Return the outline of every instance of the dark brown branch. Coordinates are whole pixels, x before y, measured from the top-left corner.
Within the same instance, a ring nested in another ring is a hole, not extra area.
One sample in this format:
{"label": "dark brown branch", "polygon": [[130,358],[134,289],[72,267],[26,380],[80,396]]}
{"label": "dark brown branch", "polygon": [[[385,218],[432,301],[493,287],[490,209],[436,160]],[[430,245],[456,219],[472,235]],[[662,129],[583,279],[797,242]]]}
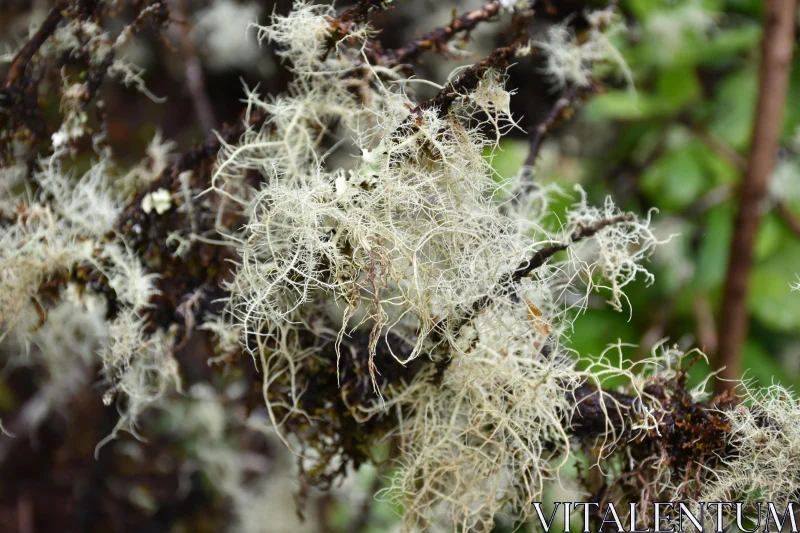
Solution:
{"label": "dark brown branch", "polygon": [[596,89],[592,86],[586,87],[573,86],[566,90],[555,102],[552,108],[546,117],[535,129],[530,137],[529,144],[529,152],[525,164],[526,167],[531,167],[535,164],[544,141],[563,121],[569,119],[574,105],[578,100],[587,96]]}
{"label": "dark brown branch", "polygon": [[55,31],[60,23],[64,18],[64,11],[65,6],[64,2],[58,2],[49,12],[39,29],[36,32],[17,54],[10,66],[5,84],[6,89],[10,87],[16,83],[24,73],[32,59],[44,43]]}
{"label": "dark brown branch", "polygon": [[358,0],[355,4],[346,9],[338,16],[330,20],[331,35],[328,49],[325,52],[325,56],[335,47],[335,42],[352,32],[356,25],[367,20],[370,12],[385,9],[389,6],[384,0]]}
{"label": "dark brown branch", "polygon": [[[101,60],[100,64],[93,68],[90,67],[87,76],[86,89],[83,95],[84,107],[87,107],[93,101],[99,90],[102,83],[106,77],[111,66],[116,58],[115,50],[112,47]],[[140,31],[145,21],[149,19],[153,21],[157,29],[159,25],[166,25],[169,20],[169,11],[164,1],[160,0],[152,4],[146,9],[141,12],[123,29],[123,33],[129,36],[134,34]]]}
{"label": "dark brown branch", "polygon": [[209,130],[213,129],[216,125],[213,108],[206,92],[205,79],[201,62],[198,56],[197,49],[191,35],[191,26],[189,20],[188,0],[179,0],[175,5],[183,21],[181,28],[181,46],[185,64],[185,76],[188,88],[191,95],[197,119],[204,129]]}
{"label": "dark brown branch", "polygon": [[557,253],[566,250],[570,246],[582,240],[593,236],[606,227],[620,223],[633,221],[634,216],[631,214],[623,214],[607,219],[602,219],[594,223],[587,226],[579,226],[572,234],[568,242],[548,246],[539,250],[532,256],[530,260],[522,264],[516,269],[512,275],[512,281],[516,283],[526,276],[542,266],[546,261]]}
{"label": "dark brown branch", "polygon": [[352,23],[365,21],[370,11],[379,10],[385,8],[385,0],[358,0],[355,4],[342,12],[337,18],[338,21],[342,23]]}
{"label": "dark brown branch", "polygon": [[[587,226],[581,226],[574,231],[567,242],[547,246],[535,252],[531,258],[518,266],[513,272],[502,277],[498,284],[506,294],[513,299],[517,298],[514,286],[524,277],[530,274],[545,264],[546,261],[557,253],[582,240],[593,236],[606,227],[616,224],[633,220],[634,214],[623,214],[607,219],[603,219]],[[485,296],[472,303],[471,308],[473,312],[477,312],[489,305],[490,297]]]}
{"label": "dark brown branch", "polygon": [[581,438],[603,436],[610,428],[614,428],[617,432],[621,432],[625,426],[627,418],[623,410],[633,411],[640,402],[632,396],[611,391],[602,390],[591,384],[585,383],[576,388],[567,395],[568,401],[576,408],[570,420],[570,428],[574,436]]}
{"label": "dark brown branch", "polygon": [[443,27],[437,28],[414,40],[401,48],[388,50],[382,54],[381,61],[393,64],[414,62],[420,55],[429,50],[442,50],[448,42],[461,32],[469,32],[483,21],[488,21],[497,15],[500,10],[500,2],[494,1],[482,7],[469,12],[453,19],[451,23]]}
{"label": "dark brown branch", "polygon": [[84,106],[88,106],[97,94],[104,79],[115,58],[115,53],[113,49],[106,53],[106,55],[102,60],[99,66],[95,69],[87,76],[86,89],[83,96]]}
{"label": "dark brown branch", "polygon": [[423,111],[436,108],[440,117],[446,115],[453,103],[459,98],[463,96],[464,92],[476,87],[481,79],[488,71],[493,70],[504,71],[515,52],[513,45],[497,49],[484,59],[470,67],[454,80],[442,89],[432,98],[420,104],[412,110],[411,117],[419,116]]}
{"label": "dark brown branch", "polygon": [[[668,468],[674,478],[688,481],[683,490],[683,494],[690,494],[701,486],[720,461],[734,453],[731,443],[731,425],[728,413],[737,408],[737,403],[731,395],[721,394],[709,402],[696,401],[686,387],[687,373],[683,370],[672,378],[652,377],[646,383],[641,396],[600,389],[593,383],[584,383],[565,395],[567,400],[574,407],[565,421],[570,434],[589,453],[599,460],[606,459],[623,466],[617,481],[629,476],[635,483],[621,488],[622,492],[641,497],[642,491],[653,485],[653,467]],[[634,428],[634,422],[644,414],[648,413],[650,429]]]}
{"label": "dark brown branch", "polygon": [[739,206],[735,222],[723,299],[719,338],[720,342],[718,366],[726,368],[720,373],[721,380],[716,382],[720,390],[731,389],[740,372],[742,346],[747,335],[748,327],[747,297],[750,271],[753,260],[753,247],[761,217],[760,206],[767,193],[768,181],[774,167],[779,139],[779,135],[793,49],[796,4],[796,0],[768,0],[766,6],[759,89],[750,155],[740,194]]}
{"label": "dark brown branch", "polygon": [[433,98],[421,103],[411,110],[408,117],[395,131],[395,136],[400,136],[400,133],[410,127],[414,129],[422,124],[422,113],[427,110],[435,109],[439,117],[444,117],[449,111],[454,102],[465,95],[465,93],[477,86],[483,76],[492,69],[500,71],[504,70],[515,53],[515,47],[509,46],[496,49],[487,57],[470,67],[454,80],[441,89]]}

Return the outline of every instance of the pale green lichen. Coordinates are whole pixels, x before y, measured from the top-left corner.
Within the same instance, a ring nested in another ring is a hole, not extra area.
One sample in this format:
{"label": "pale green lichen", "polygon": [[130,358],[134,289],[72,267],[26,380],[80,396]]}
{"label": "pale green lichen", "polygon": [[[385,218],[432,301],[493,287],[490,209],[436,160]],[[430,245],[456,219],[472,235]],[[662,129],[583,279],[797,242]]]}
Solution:
{"label": "pale green lichen", "polygon": [[[370,331],[368,357],[376,401],[355,407],[354,417],[364,420],[387,411],[402,413],[398,428],[403,458],[389,495],[403,503],[405,528],[490,528],[496,513],[508,508],[526,514],[525,503],[540,496],[545,482],[557,475],[558,465],[569,453],[569,441],[563,422],[570,409],[567,393],[585,378],[562,343],[593,289],[609,290],[611,305],[622,309],[623,288],[638,276],[652,277],[642,265],[657,243],[646,220],[623,214],[609,199],[601,209],[590,206],[583,192],[561,226],[546,222],[552,197],[561,192],[550,189],[529,190],[524,201],[507,202],[505,191],[516,191],[516,183],[497,184],[485,152],[495,150],[499,139],[514,127],[502,73],[490,71],[444,115],[433,106],[408,115],[415,102],[385,82],[397,73],[364,66],[358,55],[358,44],[369,31],[358,28],[348,41],[330,44],[330,9],[301,3],[291,15],[273,18],[273,26],[261,29],[261,36],[275,41],[297,77],[287,95],[267,102],[254,92],[248,92],[249,118],[256,109],[268,115],[264,127],[248,129],[237,144],[223,144],[211,188],[239,207],[248,219],[242,231],[228,236],[241,257],[230,291],[229,313],[233,325],[242,328],[242,344],[262,366],[267,407],[280,437],[299,455],[311,452],[282,430],[289,416],[311,417],[301,405],[306,386],[298,380],[319,353],[298,341],[303,331],[315,335],[336,327],[339,343],[357,328]],[[385,371],[371,362],[380,342],[390,351],[389,332],[413,346],[409,355],[393,354],[404,365],[416,358],[452,359],[437,386],[432,366],[406,385],[378,386],[377,375]],[[511,273],[544,246],[571,242],[575,234],[601,220],[618,218],[621,222],[606,227],[516,284]],[[352,150],[351,165],[336,165],[326,141],[329,136],[333,145]],[[265,180],[260,189],[251,191],[244,183],[245,172],[257,170]],[[286,397],[277,398],[266,393],[279,381],[291,383]],[[358,87],[358,99],[349,88]]]}

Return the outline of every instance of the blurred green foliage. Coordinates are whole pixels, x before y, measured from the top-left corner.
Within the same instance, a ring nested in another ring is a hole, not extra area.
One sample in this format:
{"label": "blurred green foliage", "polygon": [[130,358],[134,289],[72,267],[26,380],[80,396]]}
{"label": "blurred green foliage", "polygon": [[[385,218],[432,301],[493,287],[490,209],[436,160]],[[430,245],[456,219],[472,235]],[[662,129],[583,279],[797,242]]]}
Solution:
{"label": "blurred green foliage", "polygon": [[[680,233],[653,264],[657,282],[647,289],[640,284],[628,291],[634,311],[632,320],[623,326],[611,310],[600,307],[579,318],[573,339],[576,348],[585,353],[599,353],[607,343],[617,340],[641,344],[652,329],[685,347],[703,347],[700,330],[710,317],[697,316],[706,301],[718,325],[720,303],[736,206],[733,192],[742,175],[738,167],[748,154],[756,96],[761,28],[761,2],[753,0],[714,0],[671,2],[631,0],[622,3],[635,29],[619,45],[636,78],[635,91],[625,87],[615,88],[591,100],[584,110],[583,118],[596,131],[609,131],[608,148],[601,154],[580,158],[585,166],[584,185],[597,198],[610,193],[627,208],[643,213],[653,207],[659,210],[654,219],[657,227],[667,219]],[[758,236],[749,302],[752,323],[744,357],[745,375],[765,384],[774,380],[793,385],[797,379],[794,362],[800,355],[793,339],[800,331],[800,298],[788,288],[800,266],[800,241],[769,205]],[[800,69],[795,58],[782,129],[782,143],[789,146],[800,122]],[[695,381],[709,369],[695,368]]]}
{"label": "blurred green foliage", "polygon": [[[657,280],[649,286],[640,280],[626,289],[630,307],[618,313],[605,304],[601,293],[577,319],[570,335],[571,346],[580,356],[596,357],[617,342],[639,346],[625,349],[624,356],[632,360],[645,357],[658,342],[676,343],[686,351],[699,347],[709,353],[709,361],[697,360],[690,372],[690,385],[697,385],[716,368],[713,342],[726,331],[719,331],[720,306],[736,209],[735,194],[748,153],[757,94],[762,0],[624,0],[620,3],[632,31],[619,37],[616,43],[634,75],[635,87],[611,81],[604,93],[591,98],[572,123],[563,127],[542,149],[535,180],[545,183],[557,183],[569,192],[574,182],[580,183],[596,204],[609,195],[624,208],[644,216],[654,208],[653,223],[661,237],[674,235],[649,265]],[[774,210],[776,197],[770,199],[757,237],[749,296],[750,328],[743,355],[744,376],[764,386],[774,382],[797,386],[800,367],[800,295],[789,288],[800,271],[800,238]],[[800,121],[800,62],[795,54],[782,127],[781,163],[791,163],[796,192],[800,190],[800,168],[796,137]],[[528,152],[524,141],[506,140],[492,162],[501,182],[518,172]],[[499,519],[495,531],[541,531],[540,527],[506,523]],[[800,198],[780,197],[796,215],[800,215]],[[554,487],[544,495],[549,502],[568,499]],[[570,202],[566,198],[552,215],[556,220]],[[568,478],[576,472],[572,462],[561,472]],[[581,529],[574,515],[573,530]]]}
{"label": "blurred green foliage", "polygon": [[[563,129],[544,149],[537,181],[561,183],[567,190],[576,178],[565,161],[573,160],[580,168],[578,180],[596,203],[609,194],[625,208],[644,215],[653,207],[659,211],[652,217],[662,236],[677,233],[650,264],[657,280],[651,287],[639,282],[627,290],[632,310],[618,313],[603,305],[602,294],[576,322],[571,338],[572,347],[583,355],[599,355],[609,344],[620,341],[641,346],[626,353],[630,358],[642,357],[659,338],[687,349],[702,347],[717,326],[736,207],[734,194],[749,147],[756,96],[761,30],[761,2],[757,0],[687,0],[679,1],[625,0],[621,4],[632,30],[616,42],[635,76],[635,88],[612,81],[605,93],[593,97],[582,109],[576,121]],[[744,355],[745,376],[767,385],[774,380],[790,385],[796,384],[800,365],[800,295],[791,292],[790,285],[800,268],[800,241],[773,208],[773,198],[764,217],[757,240],[749,303],[751,327]],[[793,66],[789,93],[782,126],[782,144],[790,146],[800,123],[800,70],[796,56]],[[508,177],[524,158],[524,148],[512,140],[494,162],[500,177]],[[713,346],[706,346],[712,365],[698,364],[692,371],[693,382],[701,380],[714,365]],[[562,148],[566,137],[576,138],[579,148],[569,153]],[[548,162],[548,150],[556,152],[556,163]],[[780,155],[785,162],[796,156],[788,152]],[[795,213],[800,213],[800,204],[788,204]]]}

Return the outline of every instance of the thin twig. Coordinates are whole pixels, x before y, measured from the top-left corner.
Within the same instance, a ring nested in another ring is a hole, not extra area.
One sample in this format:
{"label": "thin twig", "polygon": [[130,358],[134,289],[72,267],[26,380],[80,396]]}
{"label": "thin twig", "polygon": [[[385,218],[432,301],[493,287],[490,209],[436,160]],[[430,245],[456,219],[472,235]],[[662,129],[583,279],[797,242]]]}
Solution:
{"label": "thin twig", "polygon": [[[92,68],[91,65],[87,74],[86,89],[82,97],[84,102],[84,109],[94,100],[116,57],[116,52],[113,45],[97,66]],[[155,25],[167,25],[169,18],[169,11],[164,0],[158,0],[139,13],[122,31],[118,39],[123,37],[127,38],[140,31],[144,23],[147,19],[151,19]]]}
{"label": "thin twig", "polygon": [[381,56],[381,61],[394,64],[412,62],[427,50],[441,50],[445,48],[446,44],[461,32],[469,32],[482,22],[490,20],[498,14],[501,7],[499,1],[492,1],[486,5],[455,18],[448,25],[435,29],[412,41],[408,44],[400,48],[385,51]]}
{"label": "thin twig", "polygon": [[740,194],[739,206],[735,222],[723,298],[719,337],[720,343],[718,366],[724,368],[717,383],[718,390],[731,390],[740,373],[742,347],[748,330],[747,296],[754,243],[761,217],[760,206],[766,196],[768,181],[774,167],[779,139],[779,134],[793,49],[796,4],[796,0],[767,0],[766,5],[759,90],[750,155]]}
{"label": "thin twig", "polygon": [[197,119],[204,129],[209,130],[213,129],[216,125],[213,108],[206,92],[205,80],[201,62],[198,56],[197,49],[191,35],[191,27],[188,16],[188,0],[179,0],[176,4],[176,9],[183,20],[181,27],[181,47],[185,64],[185,75],[189,91],[191,95]]}
{"label": "thin twig", "polygon": [[[623,214],[607,219],[601,219],[590,225],[581,226],[574,231],[566,242],[555,244],[542,248],[534,253],[530,259],[520,264],[513,272],[502,277],[498,284],[504,288],[505,293],[513,299],[517,298],[514,286],[522,279],[544,265],[546,261],[557,253],[565,250],[576,243],[593,236],[606,227],[616,224],[630,221],[634,219],[634,214]],[[472,303],[471,308],[475,313],[486,307],[490,301],[490,296],[485,296]]]}
{"label": "thin twig", "polygon": [[706,128],[694,125],[688,125],[691,131],[699,138],[717,155],[721,157],[741,172],[747,171],[747,160],[740,155],[737,151],[727,144],[712,132]]}
{"label": "thin twig", "polygon": [[635,217],[631,214],[623,214],[611,218],[599,220],[587,226],[581,226],[574,231],[567,242],[553,245],[540,249],[532,256],[530,260],[520,265],[514,272],[512,276],[512,281],[517,282],[534,271],[542,266],[546,261],[557,253],[565,250],[574,244],[580,241],[593,236],[603,229],[612,225],[632,221]]}
{"label": "thin twig", "polygon": [[390,7],[388,3],[383,0],[358,0],[356,3],[346,9],[336,17],[330,19],[330,28],[331,32],[329,42],[329,47],[324,53],[323,59],[335,47],[335,43],[352,32],[357,25],[367,20],[371,11],[379,11]]}
{"label": "thin twig", "polygon": [[389,2],[385,2],[384,0],[358,0],[356,3],[345,10],[337,17],[337,21],[344,24],[364,21],[368,16],[371,11],[376,11],[384,9],[388,6]]}
{"label": "thin twig", "polygon": [[586,87],[572,86],[563,92],[561,96],[555,101],[552,108],[545,118],[535,129],[530,137],[529,146],[529,152],[525,164],[526,167],[531,167],[535,164],[544,141],[553,130],[560,124],[563,119],[568,118],[567,115],[575,102],[592,91],[592,87]]}
{"label": "thin twig", "polygon": [[65,3],[60,1],[54,6],[53,6],[39,28],[30,39],[17,54],[10,66],[5,84],[6,89],[10,87],[16,83],[24,73],[32,59],[44,43],[55,31],[60,23],[64,18],[64,13]]}
{"label": "thin twig", "polygon": [[411,111],[412,117],[421,115],[424,110],[436,108],[440,117],[446,115],[452,105],[458,98],[463,96],[465,91],[475,87],[486,72],[493,70],[503,71],[515,53],[515,48],[511,46],[497,48],[490,55],[473,65],[439,91],[434,97],[420,104]]}

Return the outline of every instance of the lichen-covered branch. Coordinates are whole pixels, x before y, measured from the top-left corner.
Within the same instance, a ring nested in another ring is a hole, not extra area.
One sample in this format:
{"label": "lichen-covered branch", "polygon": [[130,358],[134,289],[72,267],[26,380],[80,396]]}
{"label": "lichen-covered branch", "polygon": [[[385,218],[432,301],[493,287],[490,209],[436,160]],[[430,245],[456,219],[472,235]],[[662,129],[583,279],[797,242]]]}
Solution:
{"label": "lichen-covered branch", "polygon": [[623,214],[612,218],[599,220],[587,226],[579,226],[569,237],[569,241],[564,243],[548,246],[536,251],[530,259],[515,269],[512,275],[512,281],[517,282],[534,271],[542,266],[546,261],[557,253],[565,250],[574,244],[582,240],[593,236],[605,228],[612,225],[627,222],[631,222],[636,218],[631,214]]}
{"label": "lichen-covered branch", "polygon": [[5,83],[5,89],[9,89],[16,84],[20,83],[30,62],[43,44],[55,31],[64,18],[64,11],[67,7],[67,2],[63,1],[58,1],[49,11],[39,28],[29,40],[16,55],[9,68]]}
{"label": "lichen-covered branch", "polygon": [[442,89],[432,98],[416,106],[410,113],[412,117],[417,116],[425,110],[435,110],[441,116],[446,115],[450,108],[456,100],[464,96],[465,92],[475,88],[479,82],[487,72],[492,71],[503,72],[515,53],[515,47],[511,46],[498,48],[485,58],[470,67]]}
{"label": "lichen-covered branch", "polygon": [[430,31],[400,48],[387,50],[380,55],[380,62],[385,63],[409,63],[414,61],[427,50],[442,50],[448,42],[461,32],[469,32],[482,22],[489,21],[501,11],[501,2],[493,1],[484,6],[456,17],[447,25]]}
{"label": "lichen-covered branch", "polygon": [[525,167],[533,167],[538,159],[539,153],[544,142],[547,138],[558,126],[561,122],[570,118],[573,112],[571,112],[577,101],[585,97],[593,92],[593,88],[589,87],[573,86],[564,91],[557,99],[551,109],[543,120],[534,130],[529,136],[529,151],[525,163]]}

